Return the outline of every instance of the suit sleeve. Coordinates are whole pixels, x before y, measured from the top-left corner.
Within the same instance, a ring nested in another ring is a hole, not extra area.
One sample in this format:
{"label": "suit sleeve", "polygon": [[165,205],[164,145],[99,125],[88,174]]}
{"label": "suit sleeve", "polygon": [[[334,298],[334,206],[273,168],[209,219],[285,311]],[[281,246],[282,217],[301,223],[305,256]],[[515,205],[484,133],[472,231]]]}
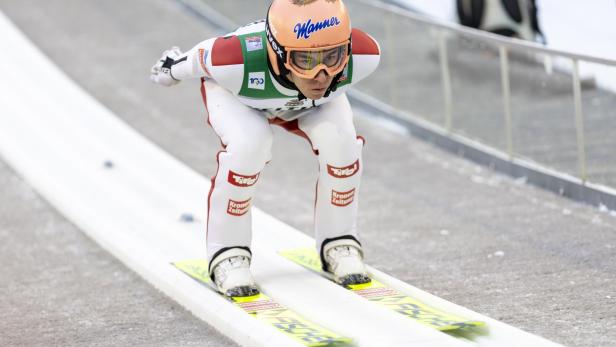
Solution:
{"label": "suit sleeve", "polygon": [[171,68],[172,77],[178,80],[182,80],[196,78],[213,78],[207,64],[209,56],[216,38],[212,38],[201,42],[190,50],[186,52],[176,60]]}
{"label": "suit sleeve", "polygon": [[359,82],[359,81],[364,79],[376,70],[380,61],[381,50],[378,43],[374,38],[362,31],[354,28],[352,32],[352,52],[354,65],[353,70],[353,83]]}
{"label": "suit sleeve", "polygon": [[173,77],[178,80],[203,77],[214,80],[218,84],[231,92],[235,94],[239,93],[242,85],[244,73],[244,60],[241,43],[238,37],[234,35],[226,35],[228,36],[210,39],[202,42],[176,60],[171,71]]}

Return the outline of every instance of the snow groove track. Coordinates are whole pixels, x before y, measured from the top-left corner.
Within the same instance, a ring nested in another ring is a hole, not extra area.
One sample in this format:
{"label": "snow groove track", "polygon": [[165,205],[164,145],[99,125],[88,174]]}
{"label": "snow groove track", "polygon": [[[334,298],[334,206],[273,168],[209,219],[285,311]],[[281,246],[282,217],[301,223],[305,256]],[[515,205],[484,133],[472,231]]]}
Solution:
{"label": "snow groove track", "polygon": [[[296,342],[248,316],[218,295],[194,281],[173,267],[170,262],[203,257],[205,197],[209,188],[209,182],[143,138],[73,83],[45,57],[0,13],[0,28],[6,49],[12,53],[0,66],[0,73],[4,77],[0,83],[0,155],[49,201],[93,239],[159,289],[235,341],[245,346],[297,346]],[[254,208],[254,272],[257,280],[266,293],[310,320],[355,340],[356,346],[557,346],[550,342],[482,316],[428,294],[372,269],[378,279],[391,284],[401,291],[414,295],[437,307],[488,323],[489,331],[470,342],[435,331],[374,305],[290,262],[284,260],[275,253],[282,249],[312,246],[313,240]],[[194,223],[183,223],[180,217],[183,213],[191,213],[196,217]]]}

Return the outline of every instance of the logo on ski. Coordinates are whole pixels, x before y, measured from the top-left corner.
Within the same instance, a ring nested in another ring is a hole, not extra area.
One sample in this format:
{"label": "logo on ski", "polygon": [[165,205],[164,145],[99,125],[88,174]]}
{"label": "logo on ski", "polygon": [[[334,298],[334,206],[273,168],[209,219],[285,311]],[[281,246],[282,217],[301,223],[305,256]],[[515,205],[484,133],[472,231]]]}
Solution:
{"label": "logo on ski", "polygon": [[[305,319],[295,312],[269,297],[264,292],[257,295],[248,297],[224,297],[232,303],[254,318],[272,327],[282,334],[298,342],[302,345],[307,347],[330,346],[347,346],[352,340],[337,334],[327,329]],[[208,274],[208,264],[206,260],[202,259],[197,259],[193,260],[185,260],[172,263],[177,269],[214,291],[215,289]]]}
{"label": "logo on ski", "polygon": [[257,312],[270,310],[275,309],[280,309],[282,306],[274,301],[272,300],[255,301],[238,302],[238,306],[239,306],[245,311],[249,313],[253,313]]}
{"label": "logo on ski", "polygon": [[347,178],[352,176],[356,174],[359,169],[359,160],[356,161],[356,162],[348,166],[344,167],[335,167],[328,164],[327,167],[328,173],[332,176],[338,178]]}
{"label": "logo on ski", "polygon": [[242,187],[249,187],[254,185],[258,180],[260,173],[258,173],[254,175],[248,176],[239,174],[229,170],[228,178],[228,182],[235,186]]}
{"label": "logo on ski", "polygon": [[250,199],[243,201],[236,201],[229,199],[228,204],[227,213],[234,216],[241,216],[247,213],[249,210],[251,203],[251,199]]}
{"label": "logo on ski", "polygon": [[[403,315],[416,321],[426,326],[442,331],[451,331],[484,326],[485,322],[473,320],[448,313],[436,308],[432,307],[425,303],[373,278],[371,282],[363,284],[351,285],[345,288],[366,299],[380,306]],[[300,248],[281,251],[278,254],[288,259],[328,278],[323,272],[319,256],[313,248]]]}

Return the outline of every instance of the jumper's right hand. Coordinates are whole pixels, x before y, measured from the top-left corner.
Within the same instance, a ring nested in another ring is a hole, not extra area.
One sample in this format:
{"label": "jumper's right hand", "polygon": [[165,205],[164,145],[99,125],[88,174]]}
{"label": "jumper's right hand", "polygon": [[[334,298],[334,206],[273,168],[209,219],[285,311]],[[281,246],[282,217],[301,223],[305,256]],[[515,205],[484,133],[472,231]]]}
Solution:
{"label": "jumper's right hand", "polygon": [[150,79],[154,82],[161,85],[167,86],[171,86],[175,85],[181,81],[174,78],[171,72],[171,68],[175,62],[175,61],[182,53],[178,47],[172,47],[171,49],[163,52],[162,56],[151,69]]}

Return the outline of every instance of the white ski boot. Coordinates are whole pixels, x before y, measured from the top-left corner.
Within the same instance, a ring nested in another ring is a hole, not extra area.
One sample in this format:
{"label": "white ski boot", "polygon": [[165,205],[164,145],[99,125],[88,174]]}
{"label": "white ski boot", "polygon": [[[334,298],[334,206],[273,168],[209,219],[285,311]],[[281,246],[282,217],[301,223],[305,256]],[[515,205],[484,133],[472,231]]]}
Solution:
{"label": "white ski boot", "polygon": [[218,255],[212,262],[210,269],[210,275],[213,279],[219,292],[230,297],[244,297],[258,295],[259,291],[251,274],[250,269],[251,254],[246,250],[239,248],[232,248]]}
{"label": "white ski boot", "polygon": [[323,253],[325,265],[325,270],[333,277],[334,281],[344,286],[367,283],[371,281],[368,275],[363,262],[363,253],[360,246],[356,241],[348,239],[341,239],[326,243],[323,247]]}

